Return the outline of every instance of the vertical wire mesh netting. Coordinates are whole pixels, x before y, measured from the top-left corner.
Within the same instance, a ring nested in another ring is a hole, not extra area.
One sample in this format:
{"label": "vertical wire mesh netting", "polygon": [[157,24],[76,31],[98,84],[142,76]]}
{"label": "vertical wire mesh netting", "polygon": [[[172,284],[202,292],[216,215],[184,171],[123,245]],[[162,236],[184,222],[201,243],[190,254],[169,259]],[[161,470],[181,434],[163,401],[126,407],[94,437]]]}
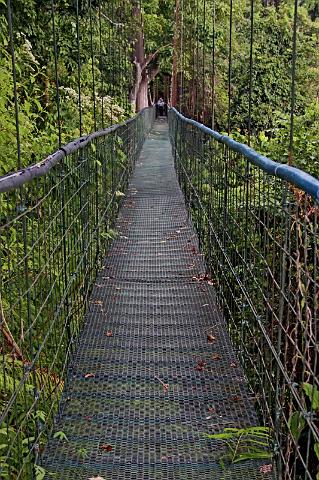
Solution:
{"label": "vertical wire mesh netting", "polygon": [[[145,109],[131,121],[68,145],[42,163],[13,175],[0,178],[0,200],[1,222],[0,228],[1,328],[2,337],[1,344],[0,399],[1,407],[0,452],[0,478],[23,479],[36,477],[40,456],[46,440],[63,386],[65,367],[73,351],[91,288],[108,246],[115,234],[112,227],[131,172],[144,140],[145,134],[151,126],[154,114],[153,109]],[[42,176],[35,176],[45,167],[51,168]],[[30,183],[24,183],[25,179],[34,176]]]}
{"label": "vertical wire mesh netting", "polygon": [[[202,249],[217,292],[220,306],[228,323],[229,331],[255,395],[256,405],[261,421],[272,428],[273,446],[280,478],[315,480],[318,466],[317,453],[319,443],[318,314],[319,277],[318,272],[318,207],[319,181],[295,169],[289,170],[295,174],[295,184],[284,180],[260,167],[241,153],[226,143],[215,138],[203,127],[170,110],[170,132],[179,180],[200,239]],[[307,192],[306,180],[313,196],[318,193],[315,199]],[[305,190],[297,186],[299,181],[304,182]],[[254,152],[255,158],[265,159]]]}

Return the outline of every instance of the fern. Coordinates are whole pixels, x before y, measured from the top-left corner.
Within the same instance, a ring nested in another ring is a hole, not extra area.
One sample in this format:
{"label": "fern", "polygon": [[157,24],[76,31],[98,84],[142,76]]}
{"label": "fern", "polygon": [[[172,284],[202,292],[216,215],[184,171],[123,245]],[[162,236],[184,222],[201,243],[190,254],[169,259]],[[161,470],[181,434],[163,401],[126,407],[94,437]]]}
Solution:
{"label": "fern", "polygon": [[265,460],[271,460],[272,454],[269,449],[271,442],[270,428],[261,426],[255,426],[241,429],[233,428],[225,428],[222,433],[211,434],[207,434],[207,437],[211,439],[225,441],[226,450],[224,454],[221,455],[220,460],[222,467],[224,462],[235,463],[246,460],[258,459]]}

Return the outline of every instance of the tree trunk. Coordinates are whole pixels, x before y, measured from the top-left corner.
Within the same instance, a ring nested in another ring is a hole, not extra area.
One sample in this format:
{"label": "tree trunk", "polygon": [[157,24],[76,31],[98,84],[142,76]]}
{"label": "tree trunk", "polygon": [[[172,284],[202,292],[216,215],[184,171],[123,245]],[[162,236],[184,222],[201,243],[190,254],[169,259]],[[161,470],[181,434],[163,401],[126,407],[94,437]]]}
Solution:
{"label": "tree trunk", "polygon": [[140,7],[136,4],[133,8],[133,18],[135,19],[137,27],[137,36],[134,42],[133,62],[135,66],[135,73],[134,84],[131,90],[130,95],[130,101],[132,108],[132,112],[138,111],[138,104],[140,103],[138,100],[139,93],[142,80],[143,64],[145,60],[144,41],[143,28]]}
{"label": "tree trunk", "polygon": [[142,78],[140,83],[138,92],[136,100],[136,110],[139,111],[143,109],[144,108],[149,106],[148,95],[148,86],[149,82],[148,73],[144,70],[142,74]]}
{"label": "tree trunk", "polygon": [[139,111],[149,105],[148,88],[149,83],[155,78],[159,71],[158,68],[149,69],[151,61],[155,59],[160,50],[160,49],[154,53],[146,56],[145,53],[144,39],[143,24],[141,12],[139,5],[135,4],[133,8],[133,17],[135,18],[137,27],[137,35],[134,41],[134,45],[133,62],[135,66],[135,73],[134,84],[130,93],[130,101],[133,112]]}

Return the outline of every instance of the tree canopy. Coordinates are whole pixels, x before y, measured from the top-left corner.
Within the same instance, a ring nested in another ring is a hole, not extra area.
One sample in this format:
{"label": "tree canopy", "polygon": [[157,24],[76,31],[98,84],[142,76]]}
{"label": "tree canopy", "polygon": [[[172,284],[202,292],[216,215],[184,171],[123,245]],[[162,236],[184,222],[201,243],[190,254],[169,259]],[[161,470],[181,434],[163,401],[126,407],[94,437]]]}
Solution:
{"label": "tree canopy", "polygon": [[[15,61],[16,88],[22,165],[27,165],[46,156],[61,143],[119,121],[153,102],[161,94],[168,102],[173,95],[178,108],[186,114],[223,132],[230,131],[234,137],[244,142],[248,142],[248,121],[251,128],[253,147],[280,162],[287,162],[289,149],[291,94],[292,44],[294,5],[292,0],[254,0],[252,64],[251,117],[249,121],[251,14],[251,0],[232,0],[232,37],[230,46],[230,3],[222,0],[146,0],[140,1],[118,0],[58,0],[54,1],[32,0],[13,0],[12,4],[13,42]],[[318,145],[319,119],[318,88],[319,62],[319,4],[317,0],[303,0],[298,7],[294,148],[293,163],[315,175],[319,176]],[[17,169],[16,124],[11,44],[6,0],[0,0],[0,145],[2,174]],[[231,70],[228,64],[231,50]]]}

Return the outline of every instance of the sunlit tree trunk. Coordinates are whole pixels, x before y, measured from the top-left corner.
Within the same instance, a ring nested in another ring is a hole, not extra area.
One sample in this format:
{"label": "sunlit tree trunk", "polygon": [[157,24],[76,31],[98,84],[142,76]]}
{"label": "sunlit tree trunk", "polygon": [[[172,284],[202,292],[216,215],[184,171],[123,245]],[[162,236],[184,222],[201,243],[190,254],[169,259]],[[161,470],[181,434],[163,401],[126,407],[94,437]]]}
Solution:
{"label": "sunlit tree trunk", "polygon": [[133,62],[135,66],[135,70],[134,83],[130,93],[130,100],[133,112],[141,110],[149,105],[148,84],[155,78],[159,71],[159,68],[150,68],[150,64],[156,57],[159,51],[159,50],[152,54],[145,55],[145,49],[143,25],[141,11],[138,3],[133,8],[133,15],[137,28],[137,34],[134,43]]}

